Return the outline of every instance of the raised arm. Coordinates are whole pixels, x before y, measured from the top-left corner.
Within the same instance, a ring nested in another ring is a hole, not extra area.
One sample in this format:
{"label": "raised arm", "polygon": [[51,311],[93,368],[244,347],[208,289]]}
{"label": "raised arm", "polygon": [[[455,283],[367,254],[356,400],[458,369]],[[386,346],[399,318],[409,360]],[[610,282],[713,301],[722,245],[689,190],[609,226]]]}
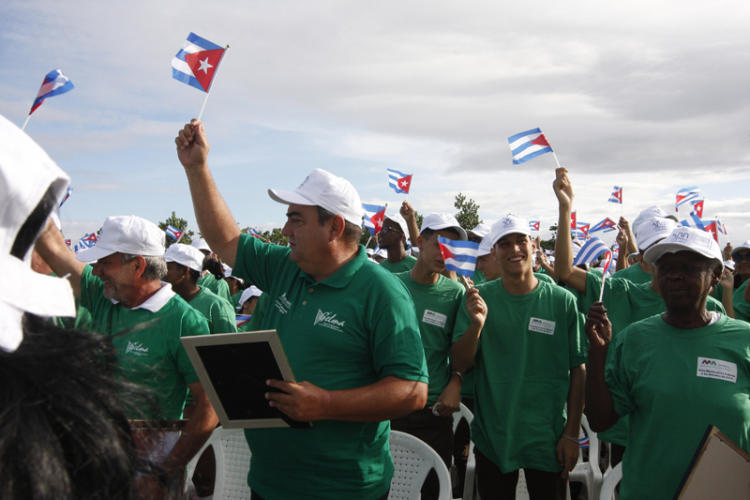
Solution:
{"label": "raised arm", "polygon": [[417,225],[416,218],[416,213],[414,209],[408,201],[404,201],[400,209],[400,213],[407,223],[408,228],[409,236],[412,246],[415,246],[417,243],[417,239],[419,235],[419,229]]}
{"label": "raised arm", "polygon": [[74,293],[78,299],[81,295],[81,277],[86,264],[77,260],[73,251],[66,245],[60,232],[50,218],[46,227],[36,241],[35,248],[40,255],[57,275],[62,277],[67,276],[70,282]]}
{"label": "raised arm", "polygon": [[562,281],[576,290],[585,293],[586,285],[586,272],[578,268],[573,267],[572,244],[570,229],[570,217],[574,195],[567,169],[561,167],[556,169],[556,177],[553,183],[553,189],[558,200],[559,212],[557,234],[555,246],[555,255],[554,272],[557,279]]}
{"label": "raised arm", "polygon": [[189,185],[195,214],[201,233],[213,251],[219,255],[229,266],[234,267],[237,247],[240,231],[227,205],[219,192],[207,165],[207,156],[210,148],[203,125],[199,120],[194,119],[181,130],[175,139],[178,157],[185,170]]}
{"label": "raised arm", "polygon": [[[622,225],[618,224],[618,234],[616,238],[616,242],[618,245],[619,251],[616,266],[616,270],[619,271],[628,267],[629,267],[628,256],[629,242],[630,240],[628,236],[629,230],[624,229]],[[622,221],[625,218],[621,218]]]}

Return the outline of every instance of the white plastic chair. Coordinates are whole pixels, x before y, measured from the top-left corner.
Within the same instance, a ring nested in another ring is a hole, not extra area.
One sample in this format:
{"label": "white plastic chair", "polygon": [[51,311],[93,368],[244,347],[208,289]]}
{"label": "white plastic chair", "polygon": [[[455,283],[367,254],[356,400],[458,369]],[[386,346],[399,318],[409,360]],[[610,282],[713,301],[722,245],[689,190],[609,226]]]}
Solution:
{"label": "white plastic chair", "polygon": [[581,453],[577,462],[573,469],[569,474],[569,482],[582,482],[586,488],[588,500],[595,500],[599,498],[599,494],[602,486],[603,476],[599,464],[600,442],[596,433],[592,431],[585,415],[583,415],[581,423],[583,430],[589,439],[589,447],[588,460],[584,461]]}
{"label": "white plastic chair", "polygon": [[[475,497],[475,474],[476,466],[474,452],[474,443],[470,438],[469,446],[462,498],[464,500],[473,500]],[[473,419],[473,413],[461,402],[458,411],[453,413],[453,429],[454,435],[461,419],[465,419],[469,425]]]}
{"label": "white plastic chair", "polygon": [[427,444],[421,440],[407,433],[392,430],[390,436],[390,450],[394,465],[394,473],[389,492],[388,500],[411,500],[420,498],[420,490],[430,470],[434,469],[437,475],[439,484],[439,500],[450,500],[452,496],[450,476],[447,468],[441,457]]}
{"label": "white plastic chair", "polygon": [[218,426],[204,445],[190,462],[187,467],[187,478],[191,478],[199,457],[209,446],[213,446],[216,462],[216,477],[213,498],[217,500],[223,500],[238,499],[247,500],[250,496],[251,491],[247,483],[247,477],[250,467],[251,452],[245,439],[243,429],[225,429]]}
{"label": "white plastic chair", "polygon": [[613,500],[615,497],[615,488],[622,478],[622,461],[615,466],[615,467],[608,470],[604,477],[604,478],[600,493],[599,500]]}

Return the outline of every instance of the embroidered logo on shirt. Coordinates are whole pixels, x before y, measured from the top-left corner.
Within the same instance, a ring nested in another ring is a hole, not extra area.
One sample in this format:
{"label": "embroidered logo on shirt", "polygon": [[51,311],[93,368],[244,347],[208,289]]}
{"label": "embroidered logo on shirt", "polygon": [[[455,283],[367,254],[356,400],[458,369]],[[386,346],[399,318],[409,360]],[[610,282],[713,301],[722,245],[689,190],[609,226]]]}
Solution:
{"label": "embroidered logo on shirt", "polygon": [[531,317],[529,323],[528,330],[531,331],[548,335],[554,335],[555,323],[554,321],[547,320]]}
{"label": "embroidered logo on shirt", "polygon": [[138,342],[128,341],[125,352],[125,354],[135,353],[133,354],[139,356],[144,355],[149,353],[149,348]]}
{"label": "embroidered logo on shirt", "polygon": [[286,314],[291,307],[291,302],[287,299],[285,291],[283,294],[278,297],[274,303],[274,305],[281,314]]}
{"label": "embroidered logo on shirt", "polygon": [[698,377],[728,381],[736,384],[737,376],[737,364],[717,359],[698,357],[697,372]]}
{"label": "embroidered logo on shirt", "polygon": [[447,316],[441,313],[427,309],[423,312],[422,322],[442,328],[445,327],[447,320]]}
{"label": "embroidered logo on shirt", "polygon": [[319,308],[314,321],[314,326],[319,325],[339,332],[343,331],[346,322],[335,319],[337,314],[328,312],[323,312]]}

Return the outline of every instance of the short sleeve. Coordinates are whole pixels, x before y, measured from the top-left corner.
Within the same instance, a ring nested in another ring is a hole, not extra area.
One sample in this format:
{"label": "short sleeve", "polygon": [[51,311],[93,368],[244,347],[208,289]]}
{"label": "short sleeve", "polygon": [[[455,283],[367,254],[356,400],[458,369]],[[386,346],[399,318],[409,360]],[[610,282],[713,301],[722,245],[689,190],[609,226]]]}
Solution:
{"label": "short sleeve", "polygon": [[[182,317],[180,337],[203,335],[209,334],[209,326],[205,317],[194,309],[190,308]],[[190,384],[198,381],[198,377],[188,356],[179,338],[175,337],[176,343],[176,355],[178,370],[184,379],[186,384]]]}
{"label": "short sleeve", "polygon": [[253,284],[265,292],[269,291],[273,282],[282,270],[285,264],[289,263],[287,256],[290,250],[286,247],[282,247],[271,243],[265,243],[256,238],[243,233],[239,238],[233,274]]}
{"label": "short sleeve", "polygon": [[609,390],[614,406],[615,412],[620,416],[624,416],[632,412],[635,406],[631,397],[631,390],[630,383],[625,368],[625,362],[623,359],[623,347],[624,341],[627,337],[628,328],[614,337],[609,347],[605,367],[605,381]]}

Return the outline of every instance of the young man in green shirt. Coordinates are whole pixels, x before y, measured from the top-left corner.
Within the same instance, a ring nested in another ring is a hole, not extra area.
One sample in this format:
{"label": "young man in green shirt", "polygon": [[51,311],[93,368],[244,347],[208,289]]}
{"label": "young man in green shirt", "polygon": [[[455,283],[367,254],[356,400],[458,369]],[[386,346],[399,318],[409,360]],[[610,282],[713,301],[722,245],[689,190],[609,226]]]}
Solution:
{"label": "young man in green shirt", "polygon": [[623,477],[620,487],[620,499],[658,499],[674,497],[708,426],[715,425],[745,451],[750,451],[750,354],[748,348],[750,325],[706,309],[706,301],[711,288],[718,283],[723,266],[720,249],[709,233],[692,228],[677,227],[667,238],[647,250],[643,258],[655,268],[654,279],[666,306],[665,312],[632,324],[615,337],[605,307],[599,301],[590,308],[586,328],[589,339],[589,384],[587,390],[587,415],[594,431],[604,430],[626,415],[630,417],[628,448],[623,458]]}
{"label": "young man in green shirt", "polygon": [[[151,222],[136,216],[112,216],[105,220],[96,246],[73,255],[63,241],[60,232],[51,224],[37,242],[36,249],[58,275],[68,275],[75,294],[92,315],[94,331],[111,336],[117,357],[127,379],[155,390],[159,405],[158,412],[142,407],[139,414],[131,417],[157,420],[175,420],[181,418],[188,388],[195,401],[195,409],[184,430],[161,465],[173,476],[181,478],[185,466],[209,436],[219,421],[180,342],[180,336],[208,334],[208,325],[204,317],[173,292],[170,285],[160,281],[166,272],[164,257],[164,232]],[[154,495],[161,488],[155,481],[145,485]],[[94,262],[92,266],[83,262]]]}
{"label": "young man in green shirt", "polygon": [[[457,335],[454,331],[455,321],[459,310],[464,307],[465,291],[462,285],[441,275],[445,266],[438,242],[438,236],[453,239],[466,239],[465,232],[454,217],[446,214],[429,214],[424,217],[417,244],[420,250],[418,259],[412,270],[396,274],[409,291],[414,302],[429,374],[427,406],[400,418],[391,420],[391,428],[415,435],[430,445],[450,468],[453,446],[452,415],[460,405],[463,375],[451,368],[450,348]],[[422,490],[422,499],[438,498],[438,484],[435,477],[428,477]],[[468,296],[469,310],[474,310],[473,304],[483,301],[475,291]],[[477,319],[483,322],[483,316]]]}
{"label": "young man in green shirt", "polygon": [[[523,469],[532,499],[550,499],[562,494],[568,472],[575,464],[579,453],[578,437],[583,406],[585,378],[585,352],[575,300],[571,293],[556,285],[539,279],[532,271],[532,257],[535,250],[527,220],[507,215],[493,225],[491,233],[492,253],[498,260],[502,269],[502,278],[480,284],[477,289],[489,308],[483,330],[472,328],[468,314],[462,311],[456,323],[455,332],[467,331],[453,345],[452,351],[455,369],[463,371],[474,365],[475,378],[474,419],[472,423],[472,438],[476,445],[478,490],[482,498],[514,498],[519,469]],[[567,420],[564,409],[567,403]]]}
{"label": "young man in green shirt", "polygon": [[412,300],[400,281],[385,269],[369,261],[360,243],[362,207],[358,193],[348,181],[316,168],[295,191],[268,190],[272,199],[288,205],[287,220],[282,233],[289,238],[289,248],[268,244],[241,232],[217,189],[207,165],[208,144],[203,125],[195,119],[181,130],[175,140],[179,159],[185,169],[200,230],[214,250],[241,277],[257,285],[272,302],[263,312],[260,328],[277,330],[297,382],[269,380],[268,403],[296,420],[313,422],[312,428],[249,429],[245,431],[252,455],[248,480],[254,499],[344,498],[378,499],[387,496],[394,467],[388,450],[389,420],[424,407],[427,397],[427,369]]}
{"label": "young man in green shirt", "polygon": [[379,248],[387,250],[387,257],[379,264],[393,273],[398,273],[411,270],[416,263],[417,259],[406,252],[406,233],[408,229],[406,222],[400,214],[394,213],[387,213],[384,219],[383,227],[378,235]]}

